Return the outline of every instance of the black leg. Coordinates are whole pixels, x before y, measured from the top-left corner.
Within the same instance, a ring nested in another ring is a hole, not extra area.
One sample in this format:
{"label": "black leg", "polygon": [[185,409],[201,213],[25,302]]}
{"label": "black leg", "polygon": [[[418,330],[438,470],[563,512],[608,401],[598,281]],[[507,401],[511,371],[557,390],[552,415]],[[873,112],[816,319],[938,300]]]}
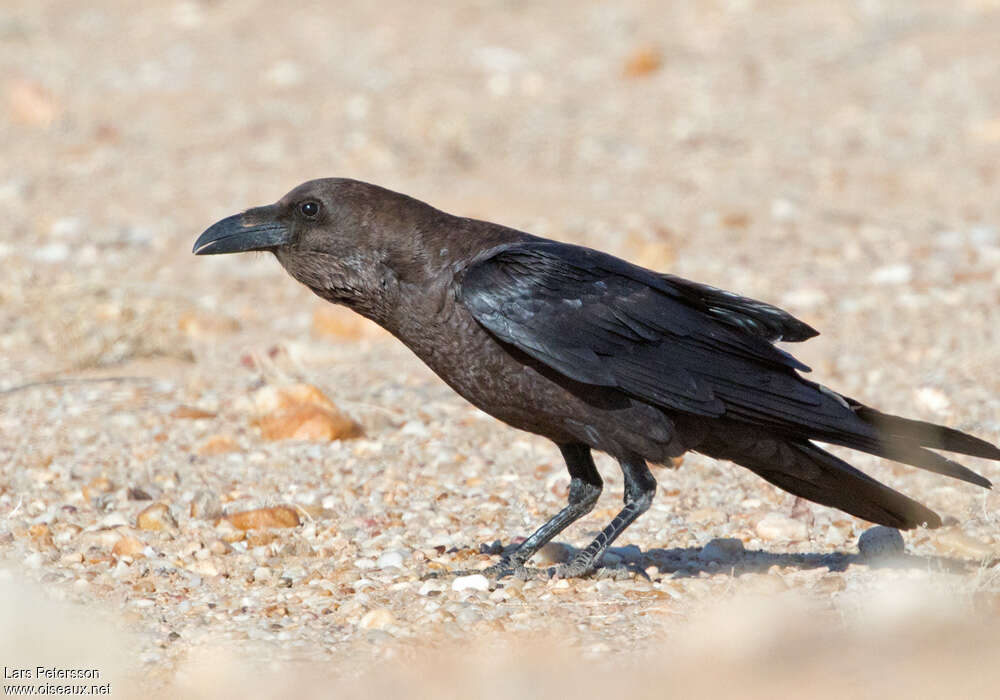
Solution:
{"label": "black leg", "polygon": [[559,445],[571,477],[568,505],[539,528],[514,551],[486,570],[487,575],[502,576],[523,572],[525,563],[543,546],[572,523],[592,510],[602,490],[603,482],[594,464],[589,446],[575,443]]}
{"label": "black leg", "polygon": [[581,577],[591,572],[608,547],[624,530],[650,507],[656,488],[656,482],[643,459],[637,458],[619,461],[623,471],[625,484],[624,495],[625,506],[585,549],[578,553],[572,562],[555,568],[552,572],[562,578]]}

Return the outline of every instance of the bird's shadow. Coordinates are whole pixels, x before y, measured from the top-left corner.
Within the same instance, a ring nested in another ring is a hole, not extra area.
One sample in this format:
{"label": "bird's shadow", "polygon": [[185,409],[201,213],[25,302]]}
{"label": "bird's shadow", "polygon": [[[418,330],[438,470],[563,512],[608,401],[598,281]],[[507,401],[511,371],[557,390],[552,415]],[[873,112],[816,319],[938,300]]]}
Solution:
{"label": "bird's shadow", "polygon": [[982,563],[948,557],[902,553],[880,556],[867,556],[859,553],[839,552],[774,552],[763,550],[748,550],[739,555],[726,558],[710,558],[705,556],[701,548],[650,549],[640,553],[642,557],[638,562],[634,557],[627,559],[620,550],[630,549],[623,547],[609,550],[612,554],[618,554],[622,559],[620,566],[625,564],[628,568],[639,567],[644,573],[653,566],[660,575],[668,575],[674,578],[698,577],[702,574],[727,574],[736,577],[747,574],[766,573],[774,566],[802,570],[825,569],[829,572],[843,572],[853,565],[863,565],[874,568],[905,570],[927,570],[954,573],[968,573],[979,568]]}
{"label": "bird's shadow", "polygon": [[[766,573],[774,566],[802,570],[825,569],[829,572],[843,572],[853,565],[862,565],[872,568],[903,570],[920,570],[964,574],[979,570],[983,565],[983,561],[958,559],[951,557],[903,553],[875,556],[853,552],[774,552],[763,550],[741,550],[729,556],[707,555],[705,549],[696,547],[642,550],[634,545],[610,548],[594,573],[599,576],[626,571],[641,576],[651,576],[650,568],[655,569],[655,575],[682,578],[698,577],[703,574],[728,574],[736,578],[745,574]],[[570,545],[558,543],[570,560],[577,550]],[[492,553],[516,549],[516,543],[500,549],[494,542]],[[483,552],[491,545],[483,545]]]}

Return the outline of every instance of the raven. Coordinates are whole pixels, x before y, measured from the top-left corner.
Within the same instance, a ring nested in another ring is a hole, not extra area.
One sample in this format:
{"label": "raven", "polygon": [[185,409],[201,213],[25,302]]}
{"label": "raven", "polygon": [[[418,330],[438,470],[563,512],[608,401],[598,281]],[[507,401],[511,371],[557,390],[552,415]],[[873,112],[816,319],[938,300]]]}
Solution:
{"label": "raven", "polygon": [[810,369],[773,343],[780,340],[798,343],[818,334],[813,328],[772,305],[642,267],[589,248],[552,241],[489,222],[453,216],[410,197],[360,181],[334,178],[305,182],[273,205],[250,209],[215,223],[195,241],[197,255],[270,250],[289,274],[328,301],[347,306],[390,331],[458,393],[485,412],[514,427],[546,437],[559,447],[571,477],[568,504],[486,572],[496,576],[526,573],[525,564],[540,547],[593,508],[603,488],[590,451],[597,449],[617,459],[624,474],[624,508],[583,551],[550,573],[564,577],[584,576],[593,570],[609,545],[650,506],[657,485],[646,463],[665,463],[689,450],[742,465],[785,491],[873,522],[901,529],[941,526],[940,516],[818,447],[815,442],[844,446],[990,488],[990,481],[927,447],[1000,461],[999,447],[954,429],[882,413],[800,375]]}

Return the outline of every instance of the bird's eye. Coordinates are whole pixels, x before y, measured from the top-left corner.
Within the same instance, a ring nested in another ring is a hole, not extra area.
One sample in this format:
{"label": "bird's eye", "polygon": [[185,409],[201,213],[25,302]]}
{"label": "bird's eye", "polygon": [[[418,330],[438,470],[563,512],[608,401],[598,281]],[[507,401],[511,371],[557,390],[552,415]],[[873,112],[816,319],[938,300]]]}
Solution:
{"label": "bird's eye", "polygon": [[319,204],[314,201],[307,201],[299,204],[299,211],[305,218],[312,219],[318,215],[319,211]]}

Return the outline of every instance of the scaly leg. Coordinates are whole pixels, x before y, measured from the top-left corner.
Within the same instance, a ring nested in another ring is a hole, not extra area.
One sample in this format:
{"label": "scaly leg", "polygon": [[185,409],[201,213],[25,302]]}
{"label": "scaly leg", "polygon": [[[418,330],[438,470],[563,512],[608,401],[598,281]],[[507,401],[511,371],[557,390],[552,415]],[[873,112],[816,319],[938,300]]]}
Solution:
{"label": "scaly leg", "polygon": [[581,577],[591,572],[608,547],[624,530],[650,507],[656,488],[656,482],[643,459],[637,458],[619,461],[625,480],[624,498],[625,506],[585,549],[578,553],[571,562],[550,569],[551,574],[564,578]]}
{"label": "scaly leg", "polygon": [[526,562],[543,546],[572,523],[592,510],[603,488],[603,482],[594,464],[589,447],[583,444],[573,443],[559,445],[571,477],[569,492],[568,505],[539,528],[514,551],[506,555],[496,564],[483,571],[485,575],[499,578],[512,575],[524,578],[533,573],[525,569]]}

